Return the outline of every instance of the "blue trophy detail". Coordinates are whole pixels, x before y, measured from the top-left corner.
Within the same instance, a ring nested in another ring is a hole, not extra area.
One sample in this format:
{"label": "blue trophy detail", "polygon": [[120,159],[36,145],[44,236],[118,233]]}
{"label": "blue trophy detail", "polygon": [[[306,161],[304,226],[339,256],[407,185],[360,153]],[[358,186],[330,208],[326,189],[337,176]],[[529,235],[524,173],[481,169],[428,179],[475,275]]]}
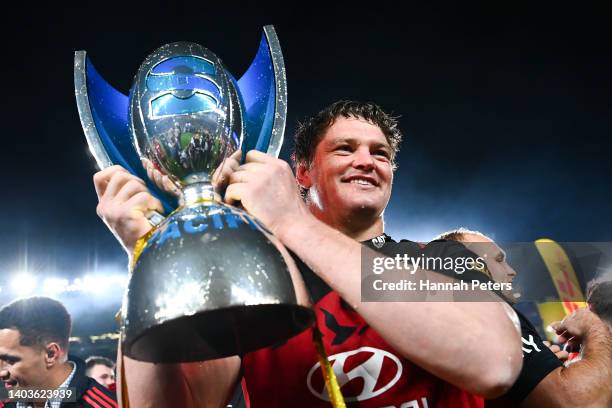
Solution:
{"label": "blue trophy detail", "polygon": [[[230,74],[216,55],[198,44],[183,42],[164,45],[147,57],[140,67],[128,97],[116,90],[103,79],[82,50],[75,53],[75,90],[80,117],[89,148],[101,169],[117,164],[143,179],[171,215],[152,220],[155,228],[141,240],[123,302],[121,336],[123,354],[138,360],[169,363],[207,360],[240,354],[283,341],[313,324],[313,313],[305,305],[299,274],[283,245],[255,219],[243,210],[222,203],[212,184],[212,176],[233,152],[256,149],[277,157],[282,144],[286,115],[286,82],[282,55],[274,29],[266,25],[257,54],[247,72],[238,80]],[[181,191],[178,201],[148,180],[141,159],[147,159]]]}

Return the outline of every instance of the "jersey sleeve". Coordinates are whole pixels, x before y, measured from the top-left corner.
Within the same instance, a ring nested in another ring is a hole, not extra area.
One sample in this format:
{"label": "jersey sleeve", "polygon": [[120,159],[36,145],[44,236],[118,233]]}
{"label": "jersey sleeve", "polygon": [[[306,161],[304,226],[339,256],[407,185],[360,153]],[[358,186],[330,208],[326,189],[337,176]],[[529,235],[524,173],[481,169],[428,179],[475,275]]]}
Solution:
{"label": "jersey sleeve", "polygon": [[521,343],[523,355],[523,366],[518,378],[515,383],[506,395],[507,398],[514,402],[518,403],[524,400],[535,387],[551,372],[557,368],[562,366],[562,363],[548,347],[546,346],[534,327],[521,313],[517,311],[521,325]]}
{"label": "jersey sleeve", "polygon": [[84,401],[84,406],[89,407],[97,408],[101,407],[110,408],[118,408],[116,394],[103,386],[96,382],[92,379],[89,384],[89,387],[85,391],[82,397],[83,403]]}

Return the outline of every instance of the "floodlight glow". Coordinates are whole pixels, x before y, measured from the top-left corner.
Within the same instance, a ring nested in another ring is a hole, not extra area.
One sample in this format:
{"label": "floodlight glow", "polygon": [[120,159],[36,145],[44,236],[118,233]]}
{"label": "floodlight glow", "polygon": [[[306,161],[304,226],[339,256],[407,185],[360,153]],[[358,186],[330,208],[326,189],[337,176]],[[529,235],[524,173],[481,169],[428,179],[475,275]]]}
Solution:
{"label": "floodlight glow", "polygon": [[53,278],[47,278],[43,284],[43,291],[45,294],[54,295],[60,294],[66,291],[69,283],[67,279]]}
{"label": "floodlight glow", "polygon": [[97,273],[88,274],[75,278],[49,277],[45,279],[40,279],[24,271],[20,271],[13,276],[8,285],[0,288],[0,292],[9,288],[16,296],[25,296],[37,293],[48,296],[55,296],[72,294],[97,295],[108,296],[122,292],[127,286],[129,278],[126,274],[112,273],[105,274]]}
{"label": "floodlight glow", "polygon": [[17,275],[12,279],[11,283],[11,287],[13,291],[17,294],[22,296],[27,295],[31,293],[36,289],[37,283],[35,278],[26,272],[22,272]]}
{"label": "floodlight glow", "polygon": [[128,278],[126,275],[113,274],[109,275],[93,274],[89,274],[80,278],[76,278],[71,282],[66,282],[64,292],[82,292],[96,294],[101,294],[106,292],[110,289],[120,289],[122,290],[126,287]]}

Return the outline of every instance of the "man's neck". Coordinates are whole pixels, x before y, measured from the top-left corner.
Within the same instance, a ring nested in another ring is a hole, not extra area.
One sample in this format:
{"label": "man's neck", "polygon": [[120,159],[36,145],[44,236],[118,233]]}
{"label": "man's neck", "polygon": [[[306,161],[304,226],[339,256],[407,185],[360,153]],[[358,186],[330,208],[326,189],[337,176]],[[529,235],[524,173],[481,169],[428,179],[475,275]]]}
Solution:
{"label": "man's neck", "polygon": [[315,217],[324,223],[357,241],[364,241],[382,235],[384,231],[384,223],[382,215],[371,219],[365,218],[358,215],[351,215],[337,219],[331,219],[323,212],[317,209],[311,207],[311,211]]}
{"label": "man's neck", "polygon": [[70,361],[65,361],[64,363],[54,369],[49,378],[48,384],[48,388],[53,389],[57,388],[64,383],[71,373],[73,369],[73,365]]}

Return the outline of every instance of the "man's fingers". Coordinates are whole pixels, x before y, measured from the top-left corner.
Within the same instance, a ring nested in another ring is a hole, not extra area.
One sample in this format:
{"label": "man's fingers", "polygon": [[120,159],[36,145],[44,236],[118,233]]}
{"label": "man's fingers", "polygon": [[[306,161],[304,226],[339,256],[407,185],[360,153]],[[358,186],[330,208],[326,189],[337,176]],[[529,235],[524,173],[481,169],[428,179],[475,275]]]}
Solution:
{"label": "man's fingers", "polygon": [[231,205],[242,201],[245,185],[242,183],[233,183],[235,184],[230,184],[226,190],[224,200],[227,203]]}
{"label": "man's fingers", "polygon": [[276,159],[264,153],[257,150],[249,150],[251,151],[247,152],[246,159],[246,163],[256,162],[261,163],[265,163],[272,160],[276,160]]}
{"label": "man's fingers", "polygon": [[237,183],[248,183],[253,178],[253,174],[246,171],[241,170],[233,172],[229,176],[229,184],[231,185]]}
{"label": "man's fingers", "polygon": [[150,194],[145,184],[140,182],[135,179],[131,179],[126,182],[122,187],[115,197],[115,200],[120,203],[126,202],[132,197],[138,193],[144,192]]}
{"label": "man's fingers", "polygon": [[168,176],[164,175],[162,178],[162,183],[165,191],[177,197],[180,195],[180,190],[171,180]]}
{"label": "man's fingers", "polygon": [[268,166],[269,165],[259,162],[250,162],[239,166],[235,171],[257,172],[267,168]]}
{"label": "man's fingers", "polygon": [[117,173],[122,172],[128,172],[120,166],[114,165],[95,173],[93,177],[94,186],[99,200],[104,194],[112,177]]}
{"label": "man's fingers", "polygon": [[240,161],[242,156],[242,150],[240,149],[238,149],[227,158],[230,160],[228,160],[233,167],[234,163],[238,165],[236,167],[240,165]]}
{"label": "man's fingers", "polygon": [[215,170],[212,177],[212,182],[215,187],[220,188],[224,187],[228,180],[230,174],[237,170],[240,166],[241,150],[237,150],[230,156],[223,161]]}
{"label": "man's fingers", "polygon": [[164,174],[157,169],[149,159],[143,158],[142,161],[143,166],[146,170],[147,176],[159,189],[167,193],[177,196],[180,194],[180,189],[171,181],[170,177]]}
{"label": "man's fingers", "polygon": [[566,361],[568,359],[569,355],[567,351],[561,349],[558,345],[554,344],[552,344],[548,341],[543,341],[543,342],[555,355],[558,359],[562,361]]}
{"label": "man's fingers", "polygon": [[113,198],[117,196],[120,191],[125,184],[132,180],[145,186],[144,181],[137,177],[132,175],[128,171],[123,170],[114,174],[111,178],[102,197],[109,197]]}
{"label": "man's fingers", "polygon": [[129,199],[129,200],[125,202],[125,207],[135,209],[143,213],[143,215],[147,214],[150,211],[156,211],[163,214],[164,211],[162,203],[148,192],[143,191],[136,194]]}
{"label": "man's fingers", "polygon": [[555,353],[558,359],[564,362],[565,361],[569,358],[569,353],[566,351],[562,350],[560,351]]}
{"label": "man's fingers", "polygon": [[570,333],[569,333],[565,330],[561,330],[563,331],[557,332],[557,342],[562,344],[565,343],[572,337]]}
{"label": "man's fingers", "polygon": [[151,161],[147,159],[142,159],[142,163],[145,170],[148,178],[151,180],[155,179],[154,178],[154,168]]}

